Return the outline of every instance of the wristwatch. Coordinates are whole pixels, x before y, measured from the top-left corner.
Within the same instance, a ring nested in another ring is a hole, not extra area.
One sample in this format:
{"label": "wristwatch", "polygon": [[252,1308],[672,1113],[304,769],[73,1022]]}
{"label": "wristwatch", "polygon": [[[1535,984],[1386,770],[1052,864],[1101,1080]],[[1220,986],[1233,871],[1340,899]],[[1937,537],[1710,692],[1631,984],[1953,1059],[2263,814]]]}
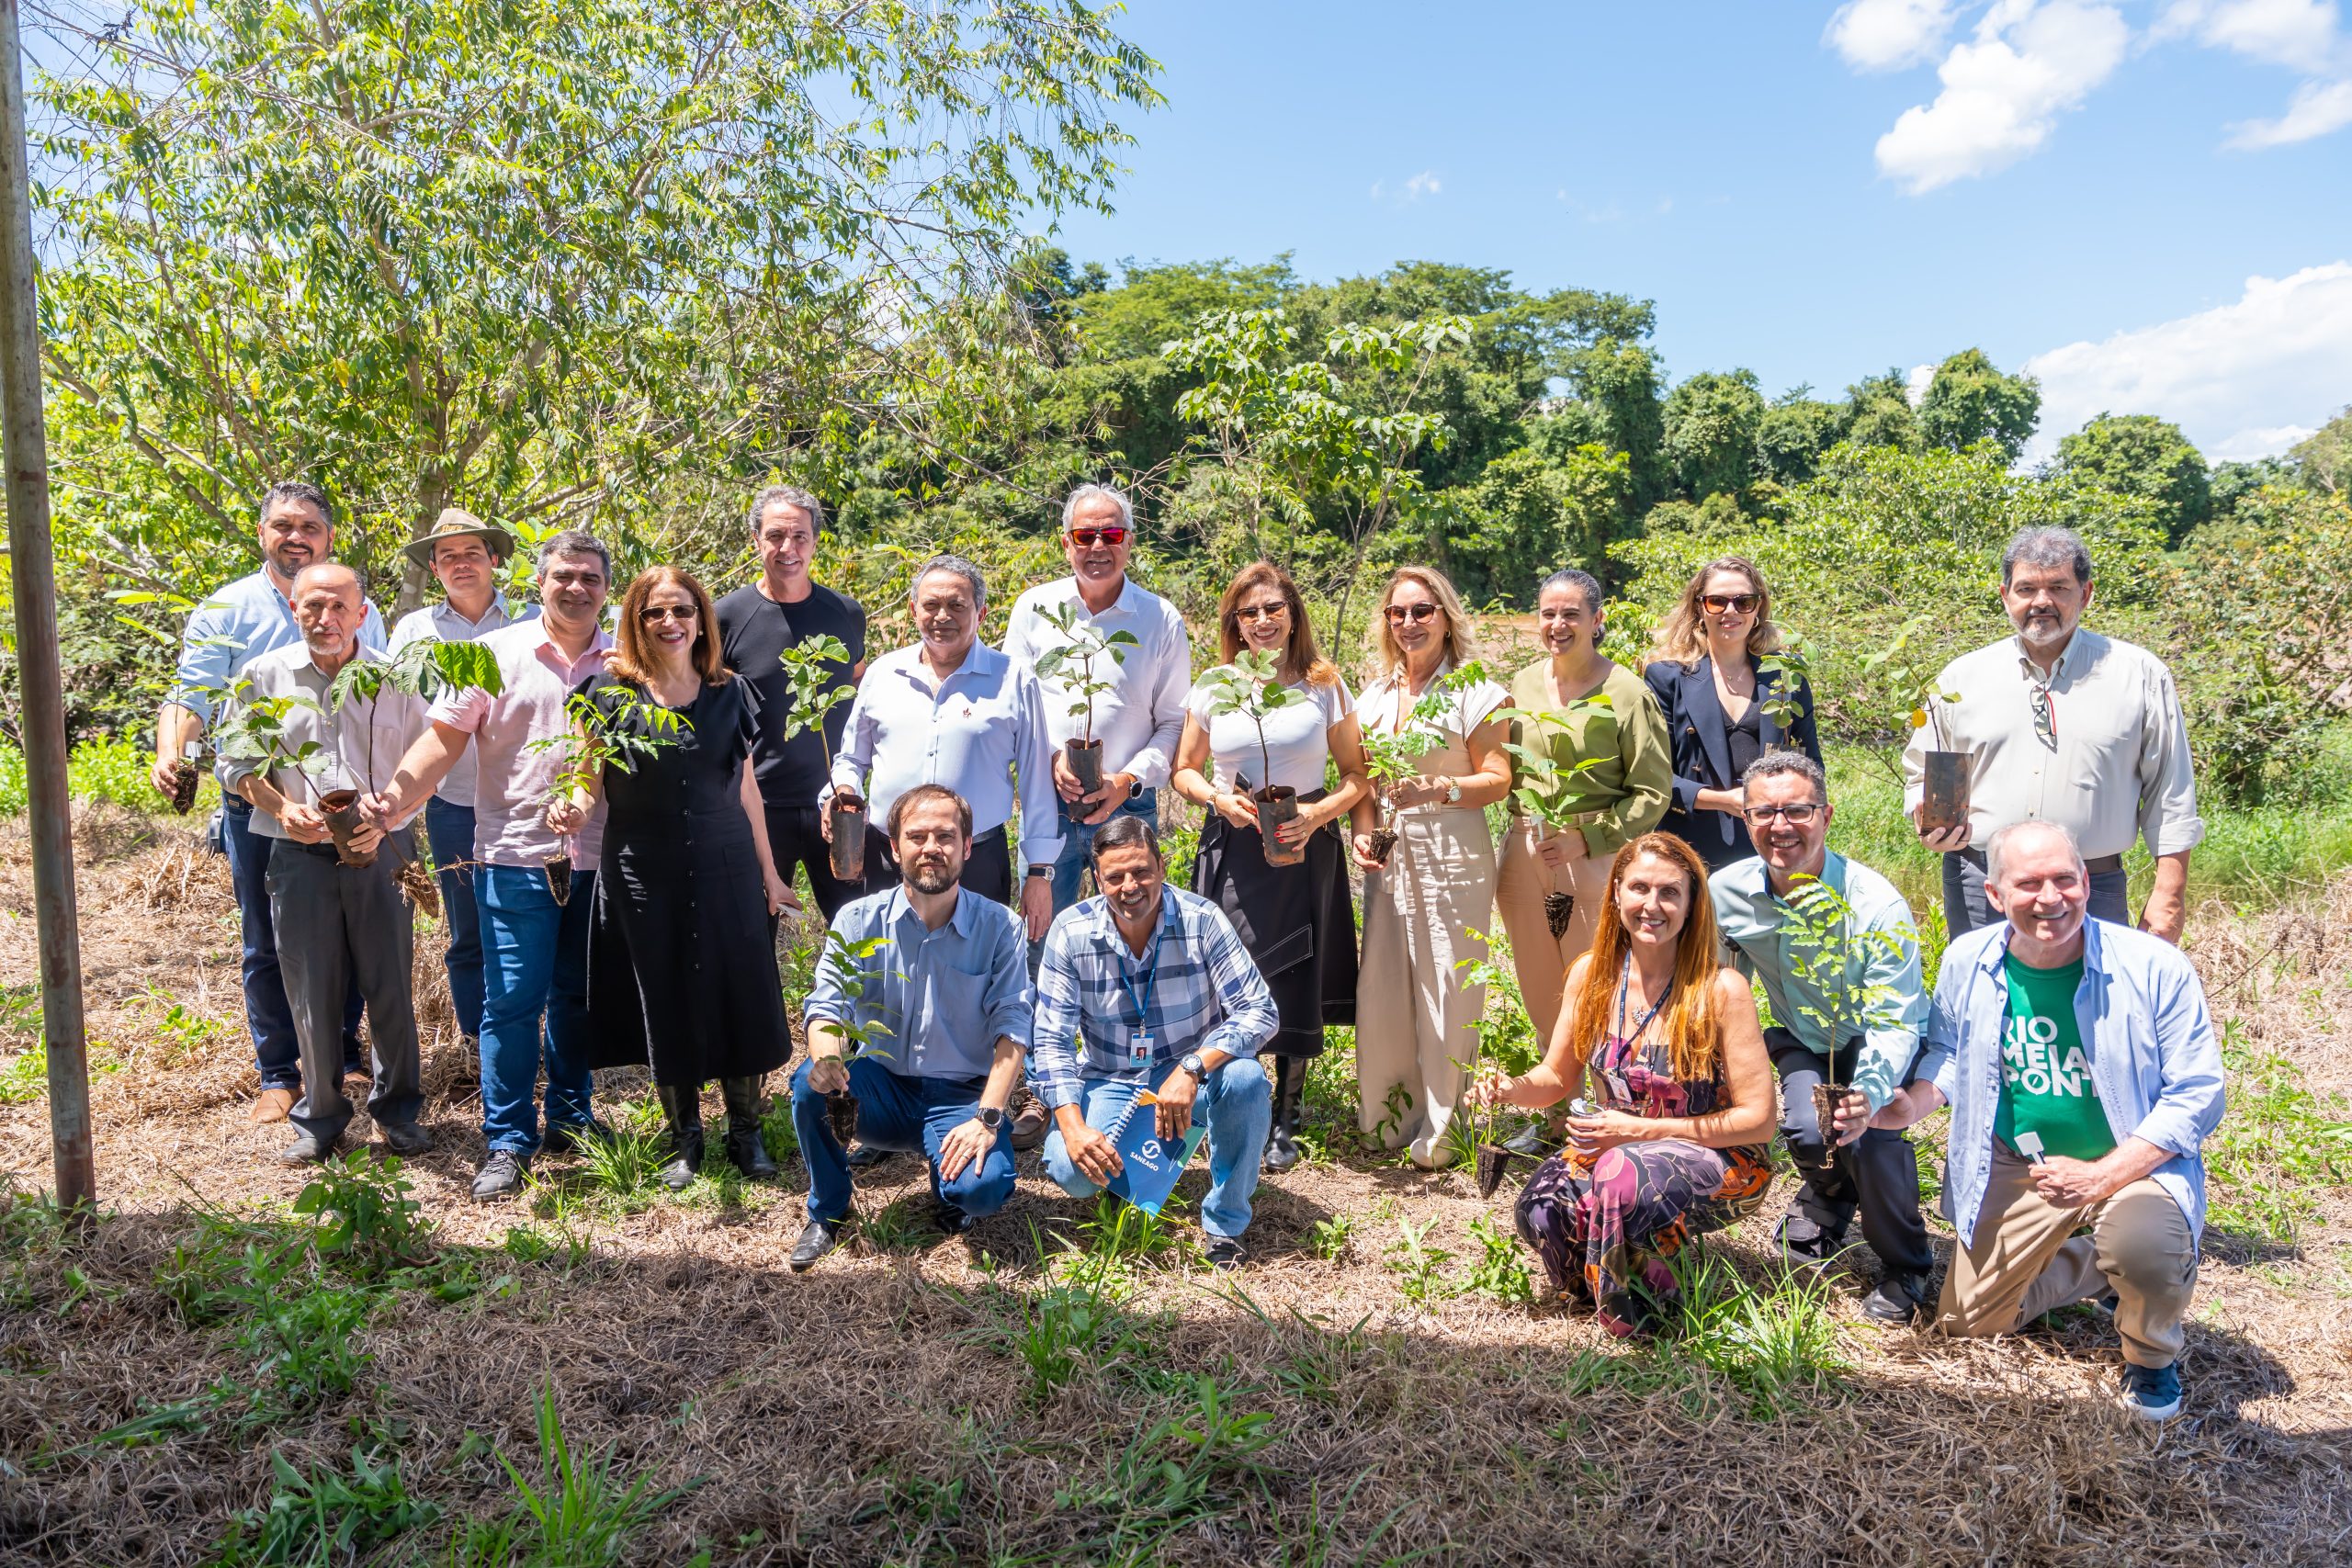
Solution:
{"label": "wristwatch", "polygon": [[1139,777],[1130,775],[1130,783],[1127,793],[1127,798],[1131,800],[1138,797],[1143,792],[1144,787]]}
{"label": "wristwatch", "polygon": [[1032,879],[1050,878],[1052,868],[1048,865],[1033,863],[1026,867],[1026,877]]}
{"label": "wristwatch", "polygon": [[1004,1122],[1004,1112],[1001,1109],[981,1106],[976,1109],[975,1117],[989,1133],[996,1133]]}
{"label": "wristwatch", "polygon": [[1448,804],[1459,804],[1462,796],[1461,784],[1458,778],[1449,777],[1446,782],[1445,799]]}
{"label": "wristwatch", "polygon": [[1185,1055],[1179,1062],[1180,1068],[1193,1077],[1196,1083],[1204,1082],[1206,1068],[1201,1056],[1197,1052]]}

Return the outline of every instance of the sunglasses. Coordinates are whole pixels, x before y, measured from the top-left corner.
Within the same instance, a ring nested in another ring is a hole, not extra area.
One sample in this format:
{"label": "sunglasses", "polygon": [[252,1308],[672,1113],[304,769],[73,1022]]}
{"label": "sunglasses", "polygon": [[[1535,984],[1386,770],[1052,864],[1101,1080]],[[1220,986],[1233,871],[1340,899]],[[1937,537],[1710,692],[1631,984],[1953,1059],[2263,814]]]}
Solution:
{"label": "sunglasses", "polygon": [[1067,536],[1070,542],[1082,547],[1091,547],[1099,543],[1116,547],[1126,542],[1130,530],[1120,525],[1102,527],[1083,527],[1070,530]]}
{"label": "sunglasses", "polygon": [[1286,618],[1291,612],[1286,603],[1269,605],[1243,606],[1235,610],[1235,620],[1239,621],[1269,621]]}
{"label": "sunglasses", "polygon": [[1813,820],[1823,808],[1818,803],[1798,803],[1792,804],[1762,806],[1744,809],[1742,814],[1747,822],[1759,827],[1769,825],[1775,817],[1784,818],[1792,826],[1802,826]]}
{"label": "sunglasses", "polygon": [[1416,624],[1431,619],[1439,613],[1439,607],[1432,604],[1422,603],[1408,605],[1391,605],[1385,608],[1385,619],[1392,625],[1403,625],[1409,621]]}
{"label": "sunglasses", "polygon": [[1710,614],[1732,613],[1744,615],[1754,611],[1759,604],[1759,595],[1752,593],[1730,595],[1709,594],[1701,596],[1700,603],[1704,611]]}
{"label": "sunglasses", "polygon": [[653,625],[667,619],[673,619],[681,623],[690,623],[699,618],[696,606],[668,606],[648,605],[639,611],[640,622],[647,625]]}

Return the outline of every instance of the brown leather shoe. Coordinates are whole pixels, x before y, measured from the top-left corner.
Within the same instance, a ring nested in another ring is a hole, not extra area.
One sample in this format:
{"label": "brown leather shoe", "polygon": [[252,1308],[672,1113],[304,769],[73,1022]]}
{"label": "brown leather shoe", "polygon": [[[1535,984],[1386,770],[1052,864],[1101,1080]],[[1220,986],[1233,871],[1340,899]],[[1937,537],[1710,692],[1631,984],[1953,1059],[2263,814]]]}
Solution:
{"label": "brown leather shoe", "polygon": [[1012,1123],[1011,1141],[1012,1148],[1021,1151],[1035,1150],[1044,1143],[1047,1130],[1047,1113],[1041,1101],[1024,1087],[1020,1092]]}
{"label": "brown leather shoe", "polygon": [[250,1109],[249,1121],[255,1125],[287,1121],[297,1098],[291,1091],[281,1087],[263,1089]]}

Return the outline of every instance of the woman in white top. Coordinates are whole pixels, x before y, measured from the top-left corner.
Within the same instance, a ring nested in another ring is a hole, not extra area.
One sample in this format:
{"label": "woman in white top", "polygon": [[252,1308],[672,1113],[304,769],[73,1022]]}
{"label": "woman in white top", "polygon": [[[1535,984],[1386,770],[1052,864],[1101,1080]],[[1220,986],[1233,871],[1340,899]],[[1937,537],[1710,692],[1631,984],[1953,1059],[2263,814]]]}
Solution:
{"label": "woman in white top", "polygon": [[1462,603],[1449,581],[1430,568],[1407,565],[1392,577],[1373,622],[1380,676],[1358,698],[1356,712],[1363,734],[1426,747],[1399,777],[1377,786],[1394,811],[1395,840],[1383,863],[1369,832],[1355,835],[1356,859],[1365,868],[1364,928],[1356,1045],[1361,1129],[1427,1169],[1453,1162],[1446,1134],[1476,1055],[1486,987],[1466,982],[1464,964],[1486,956],[1484,942],[1469,933],[1491,928],[1498,860],[1484,808],[1504,798],[1512,784],[1507,739],[1509,694],[1484,677],[1448,680],[1475,659]]}
{"label": "woman in white top", "polygon": [[[1323,1050],[1325,1026],[1356,1021],[1356,934],[1340,838],[1334,826],[1370,796],[1353,701],[1334,668],[1319,655],[1296,587],[1282,569],[1262,560],[1243,570],[1226,592],[1218,608],[1221,660],[1229,667],[1244,649],[1277,655],[1279,682],[1302,697],[1266,716],[1262,744],[1258,724],[1238,712],[1212,716],[1217,687],[1207,676],[1193,687],[1170,784],[1179,794],[1207,809],[1195,862],[1194,890],[1219,903],[1262,974],[1276,1003],[1281,1026],[1267,1048],[1274,1072],[1273,1123],[1265,1156],[1265,1168],[1279,1172],[1297,1163],[1296,1134],[1308,1058]],[[1298,815],[1275,829],[1276,842],[1306,851],[1302,862],[1269,864],[1251,791],[1272,785],[1297,791]],[[1336,763],[1340,781],[1326,793],[1326,761]],[[1214,782],[1203,770],[1214,761]]]}

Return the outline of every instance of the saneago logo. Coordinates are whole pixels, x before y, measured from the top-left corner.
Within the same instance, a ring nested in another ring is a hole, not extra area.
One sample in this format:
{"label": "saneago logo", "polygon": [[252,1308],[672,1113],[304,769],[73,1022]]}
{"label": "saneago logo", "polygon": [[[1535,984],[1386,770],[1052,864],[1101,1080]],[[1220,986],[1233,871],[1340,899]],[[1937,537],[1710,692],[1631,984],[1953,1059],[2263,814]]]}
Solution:
{"label": "saneago logo", "polygon": [[2008,1086],[2039,1096],[2058,1096],[2079,1099],[2091,1090],[2087,1061],[2078,1044],[2070,1048],[2064,1063],[2053,1063],[2052,1057],[2058,1032],[2056,1021],[2046,1016],[2009,1017],[2005,1027],[2003,1059],[2005,1079]]}

